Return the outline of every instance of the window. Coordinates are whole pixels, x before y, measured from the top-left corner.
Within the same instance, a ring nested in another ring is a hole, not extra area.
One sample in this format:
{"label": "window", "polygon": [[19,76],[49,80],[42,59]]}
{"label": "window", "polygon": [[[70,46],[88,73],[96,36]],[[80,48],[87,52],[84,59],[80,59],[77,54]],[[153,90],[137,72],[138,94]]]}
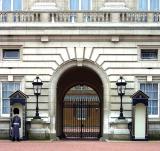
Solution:
{"label": "window", "polygon": [[141,59],[158,59],[158,50],[156,49],[142,49],[141,52]]}
{"label": "window", "polygon": [[138,6],[139,10],[144,11],[156,11],[160,10],[160,0],[139,0],[139,5]]}
{"label": "window", "polygon": [[158,84],[156,83],[141,83],[140,85],[140,89],[149,96],[148,113],[150,116],[158,116],[159,113],[158,108],[159,108],[158,105],[159,107],[158,98]]}
{"label": "window", "polygon": [[20,82],[2,82],[2,115],[9,115],[10,111],[10,105],[9,96],[14,92],[18,90],[20,90]]}
{"label": "window", "polygon": [[70,0],[70,10],[76,11],[77,10],[91,10],[91,0]]}
{"label": "window", "polygon": [[4,11],[18,11],[22,10],[22,0],[1,0],[2,2],[2,8],[0,8]]}
{"label": "window", "polygon": [[3,59],[20,59],[20,50],[18,49],[3,49]]}

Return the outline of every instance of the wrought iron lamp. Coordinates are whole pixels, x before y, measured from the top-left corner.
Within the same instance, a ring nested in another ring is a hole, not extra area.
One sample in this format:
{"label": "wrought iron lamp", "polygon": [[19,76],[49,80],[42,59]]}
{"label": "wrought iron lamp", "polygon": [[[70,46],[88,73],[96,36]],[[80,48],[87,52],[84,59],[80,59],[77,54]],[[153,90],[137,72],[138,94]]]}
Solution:
{"label": "wrought iron lamp", "polygon": [[116,83],[117,87],[117,90],[118,94],[120,97],[121,102],[119,103],[121,103],[120,106],[120,114],[118,118],[119,119],[125,119],[125,117],[123,115],[123,109],[122,102],[122,98],[125,93],[126,85],[127,84],[125,80],[121,75],[120,77],[117,81]]}
{"label": "wrought iron lamp", "polygon": [[34,94],[36,97],[36,113],[34,117],[32,118],[37,119],[41,119],[41,117],[39,115],[39,109],[38,102],[38,98],[41,93],[41,91],[43,83],[39,77],[40,76],[36,76],[36,77],[33,81],[32,83],[34,92]]}

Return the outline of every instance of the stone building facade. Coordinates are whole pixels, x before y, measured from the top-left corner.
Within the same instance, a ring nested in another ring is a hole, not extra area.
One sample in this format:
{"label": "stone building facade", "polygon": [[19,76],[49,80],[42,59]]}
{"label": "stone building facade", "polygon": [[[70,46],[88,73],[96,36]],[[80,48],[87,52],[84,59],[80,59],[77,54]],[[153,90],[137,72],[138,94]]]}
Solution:
{"label": "stone building facade", "polygon": [[[61,136],[63,129],[62,103],[66,90],[76,85],[81,84],[87,85],[96,90],[102,102],[101,109],[100,138],[105,139],[129,139],[129,132],[128,128],[122,126],[121,128],[117,127],[120,104],[120,99],[117,93],[117,89],[116,82],[121,74],[127,82],[125,95],[123,99],[124,116],[126,117],[126,123],[132,122],[132,101],[131,97],[136,91],[140,89],[150,96],[149,103],[149,111],[148,115],[149,131],[150,138],[159,138],[160,128],[160,102],[160,97],[159,93],[160,87],[160,32],[159,28],[160,16],[160,0],[155,0],[154,4],[151,0],[76,0],[69,0],[0,0],[0,60],[0,138],[8,138],[10,117],[8,96],[13,92],[19,89],[29,96],[27,100],[27,116],[26,120],[28,134],[30,139],[36,137],[44,139],[54,139]],[[36,102],[36,98],[33,93],[32,82],[38,74],[43,82],[41,94],[39,98],[39,105],[40,115],[43,121],[36,128],[32,126],[32,119],[35,114]],[[79,76],[75,73],[78,72]]]}

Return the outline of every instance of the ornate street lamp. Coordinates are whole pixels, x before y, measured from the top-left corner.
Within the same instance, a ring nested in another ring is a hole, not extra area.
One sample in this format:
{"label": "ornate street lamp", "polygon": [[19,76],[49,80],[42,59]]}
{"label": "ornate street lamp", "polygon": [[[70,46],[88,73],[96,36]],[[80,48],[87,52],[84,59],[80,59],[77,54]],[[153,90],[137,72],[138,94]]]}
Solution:
{"label": "ornate street lamp", "polygon": [[125,117],[123,115],[123,110],[122,101],[122,97],[125,93],[126,85],[127,84],[125,80],[121,75],[120,77],[117,81],[116,83],[117,87],[118,95],[119,95],[121,100],[120,109],[120,117],[119,115],[118,119],[125,119]]}
{"label": "ornate street lamp", "polygon": [[39,115],[38,99],[38,98],[41,93],[41,89],[43,84],[40,78],[38,77],[40,76],[36,76],[36,77],[33,81],[32,83],[34,92],[34,95],[36,95],[36,113],[34,117],[32,118],[37,119],[41,119],[41,117]]}

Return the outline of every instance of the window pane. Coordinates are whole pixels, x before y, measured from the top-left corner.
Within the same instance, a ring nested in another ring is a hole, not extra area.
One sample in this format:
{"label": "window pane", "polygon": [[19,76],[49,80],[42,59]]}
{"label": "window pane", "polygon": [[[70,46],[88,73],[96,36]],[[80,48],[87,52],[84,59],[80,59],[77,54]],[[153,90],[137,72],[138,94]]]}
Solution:
{"label": "window pane", "polygon": [[144,11],[148,10],[148,0],[139,0],[139,10]]}
{"label": "window pane", "polygon": [[2,10],[5,11],[10,11],[11,9],[11,0],[2,0]]}
{"label": "window pane", "polygon": [[22,0],[14,0],[13,5],[13,11],[17,11],[22,10]]}
{"label": "window pane", "polygon": [[91,0],[81,0],[81,10],[90,10],[91,8]]}
{"label": "window pane", "polygon": [[79,0],[70,0],[70,10],[79,10]]}
{"label": "window pane", "polygon": [[151,8],[150,9],[154,11],[159,10],[159,0],[150,0],[150,6]]}
{"label": "window pane", "polygon": [[18,82],[9,82],[11,83],[7,82],[3,82],[2,85],[2,113],[5,114],[9,114],[10,110],[10,102],[8,97],[14,92],[20,89],[20,83]]}
{"label": "window pane", "polygon": [[142,83],[144,84],[140,84],[140,89],[149,96],[148,109],[148,114],[151,115],[157,115],[158,113],[158,84],[148,84],[148,83],[146,84]]}
{"label": "window pane", "polygon": [[19,59],[20,58],[20,54],[18,53],[20,53],[18,49],[12,50],[6,49],[4,50],[3,51],[3,58],[6,59]]}
{"label": "window pane", "polygon": [[140,87],[141,91],[145,92],[145,84],[140,84]]}
{"label": "window pane", "polygon": [[142,49],[141,52],[141,59],[157,59],[158,57],[158,50],[151,50],[153,49],[149,50]]}
{"label": "window pane", "polygon": [[10,107],[9,103],[9,99],[3,99],[2,102],[3,103],[2,112],[4,114],[9,114],[10,110],[9,105]]}

